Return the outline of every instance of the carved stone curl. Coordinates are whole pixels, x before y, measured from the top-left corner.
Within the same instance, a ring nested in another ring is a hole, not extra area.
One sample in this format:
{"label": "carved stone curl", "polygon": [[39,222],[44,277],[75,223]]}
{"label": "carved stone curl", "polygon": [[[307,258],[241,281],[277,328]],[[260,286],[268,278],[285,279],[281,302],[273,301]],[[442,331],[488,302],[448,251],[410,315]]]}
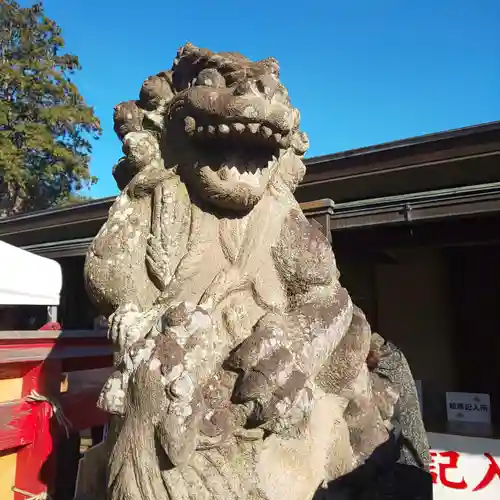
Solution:
{"label": "carved stone curl", "polygon": [[[145,81],[138,100],[122,103],[115,110],[115,130],[123,142],[124,156],[112,171],[122,191],[89,251],[84,272],[89,294],[104,313],[110,315],[110,336],[116,348],[116,370],[103,389],[99,405],[115,415],[107,439],[81,467],[77,497],[101,500],[218,499],[309,500],[320,485],[353,470],[389,433],[374,398],[365,362],[370,344],[370,327],[339,281],[334,255],[326,238],[307,221],[292,193],[306,171],[301,158],[308,146],[307,136],[299,130],[299,111],[291,106],[286,88],[280,83],[278,62],[271,58],[254,63],[238,53],[215,53],[187,44],[179,50],[172,68]],[[88,473],[90,462],[100,469]]]}

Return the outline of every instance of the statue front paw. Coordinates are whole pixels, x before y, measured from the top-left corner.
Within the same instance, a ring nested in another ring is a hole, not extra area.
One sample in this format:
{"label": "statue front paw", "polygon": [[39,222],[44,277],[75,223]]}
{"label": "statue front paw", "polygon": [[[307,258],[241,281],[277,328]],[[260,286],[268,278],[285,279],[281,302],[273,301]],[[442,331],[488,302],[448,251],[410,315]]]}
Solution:
{"label": "statue front paw", "polygon": [[138,332],[132,328],[141,315],[139,308],[134,304],[129,303],[121,306],[109,317],[109,329],[108,336],[119,352],[123,352],[139,339]]}
{"label": "statue front paw", "polygon": [[265,317],[256,328],[253,334],[242,343],[231,355],[228,361],[228,365],[242,374],[236,385],[233,397],[236,403],[253,403],[253,409],[250,419],[259,425],[267,423],[271,426],[288,426],[299,422],[310,412],[312,397],[311,391],[307,386],[308,377],[300,362],[300,357],[304,346],[304,342],[294,337],[294,333],[289,331],[279,317]]}
{"label": "statue front paw", "polygon": [[188,371],[183,368],[182,364],[177,364],[169,370],[163,365],[161,368],[169,407],[158,416],[158,425],[156,429],[156,434],[159,441],[170,461],[174,466],[180,466],[186,463],[195,451],[197,447],[200,427],[204,412],[204,401],[200,390],[195,384]]}
{"label": "statue front paw", "polygon": [[220,354],[218,339],[209,312],[199,306],[183,302],[168,309],[156,326],[159,332],[155,339],[156,346],[150,366],[159,370],[168,402],[168,408],[161,412],[159,424],[157,428],[157,436],[170,461],[176,466],[186,463],[197,448],[201,420],[205,412],[205,406],[201,388],[218,367],[217,359]]}

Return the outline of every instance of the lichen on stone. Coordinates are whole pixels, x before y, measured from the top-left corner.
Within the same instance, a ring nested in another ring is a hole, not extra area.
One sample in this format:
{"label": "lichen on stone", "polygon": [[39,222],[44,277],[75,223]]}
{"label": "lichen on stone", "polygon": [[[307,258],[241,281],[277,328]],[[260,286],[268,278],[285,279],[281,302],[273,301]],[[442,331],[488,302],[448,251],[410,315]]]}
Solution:
{"label": "lichen on stone", "polygon": [[[306,171],[301,158],[308,146],[308,138],[300,129],[300,114],[292,105],[286,89],[279,79],[279,65],[272,57],[256,63],[237,53],[216,53],[187,44],[178,51],[172,68],[146,80],[138,100],[125,102],[115,108],[115,130],[123,144],[124,156],[112,171],[122,191],[88,253],[85,268],[87,288],[97,307],[110,316],[109,336],[115,347],[116,371],[104,387],[100,399],[101,407],[118,415],[120,431],[109,435],[106,444],[108,480],[97,500],[220,499],[305,500],[312,497],[318,486],[350,471],[358,459],[387,439],[388,433],[369,387],[369,373],[363,369],[370,340],[369,326],[340,283],[334,256],[326,237],[307,221],[292,193]],[[361,409],[369,409],[370,418],[361,418]],[[365,439],[349,439],[349,430]]]}

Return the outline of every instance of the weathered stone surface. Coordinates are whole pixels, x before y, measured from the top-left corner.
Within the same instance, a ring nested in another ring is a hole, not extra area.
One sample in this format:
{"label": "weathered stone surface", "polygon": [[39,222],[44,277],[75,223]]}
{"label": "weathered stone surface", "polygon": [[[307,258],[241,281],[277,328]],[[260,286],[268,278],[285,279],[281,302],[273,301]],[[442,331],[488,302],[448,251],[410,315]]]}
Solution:
{"label": "weathered stone surface", "polygon": [[384,419],[390,419],[394,410],[394,405],[398,402],[398,415],[404,437],[404,445],[401,451],[400,462],[428,470],[431,462],[428,439],[423,423],[416,385],[408,363],[402,351],[393,344],[385,341],[379,334],[373,333],[371,342],[373,350],[378,351],[380,362],[377,368],[372,374],[372,385],[377,404]]}
{"label": "weathered stone surface", "polygon": [[76,493],[79,500],[87,493],[97,500],[222,499],[309,500],[320,485],[351,471],[388,437],[387,415],[382,416],[375,398],[365,361],[370,345],[370,327],[339,281],[334,255],[326,238],[306,220],[292,193],[306,171],[301,159],[309,144],[306,135],[299,130],[299,112],[291,105],[286,88],[280,83],[278,62],[271,58],[255,63],[237,53],[215,53],[186,44],[179,52],[172,68],[146,80],[138,100],[121,104],[115,111],[115,130],[123,142],[124,156],[113,171],[122,191],[86,257],[85,277],[91,298],[110,319],[109,334],[116,348],[116,370],[103,389],[99,405],[114,414],[113,429],[99,452],[107,470],[86,475],[82,466],[79,483],[95,482]]}

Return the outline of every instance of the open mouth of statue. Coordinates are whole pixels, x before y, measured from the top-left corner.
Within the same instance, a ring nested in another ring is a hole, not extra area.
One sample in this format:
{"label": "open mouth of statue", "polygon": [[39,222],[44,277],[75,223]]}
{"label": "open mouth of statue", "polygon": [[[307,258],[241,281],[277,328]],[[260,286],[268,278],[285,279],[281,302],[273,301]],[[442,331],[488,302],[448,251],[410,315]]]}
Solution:
{"label": "open mouth of statue", "polygon": [[221,180],[242,183],[257,187],[261,184],[263,177],[267,176],[269,169],[279,156],[281,148],[285,148],[289,140],[288,135],[284,136],[267,125],[259,123],[223,122],[219,120],[196,119],[191,116],[183,117],[184,131],[189,138],[192,146],[198,152],[199,166],[207,166],[216,173]]}

